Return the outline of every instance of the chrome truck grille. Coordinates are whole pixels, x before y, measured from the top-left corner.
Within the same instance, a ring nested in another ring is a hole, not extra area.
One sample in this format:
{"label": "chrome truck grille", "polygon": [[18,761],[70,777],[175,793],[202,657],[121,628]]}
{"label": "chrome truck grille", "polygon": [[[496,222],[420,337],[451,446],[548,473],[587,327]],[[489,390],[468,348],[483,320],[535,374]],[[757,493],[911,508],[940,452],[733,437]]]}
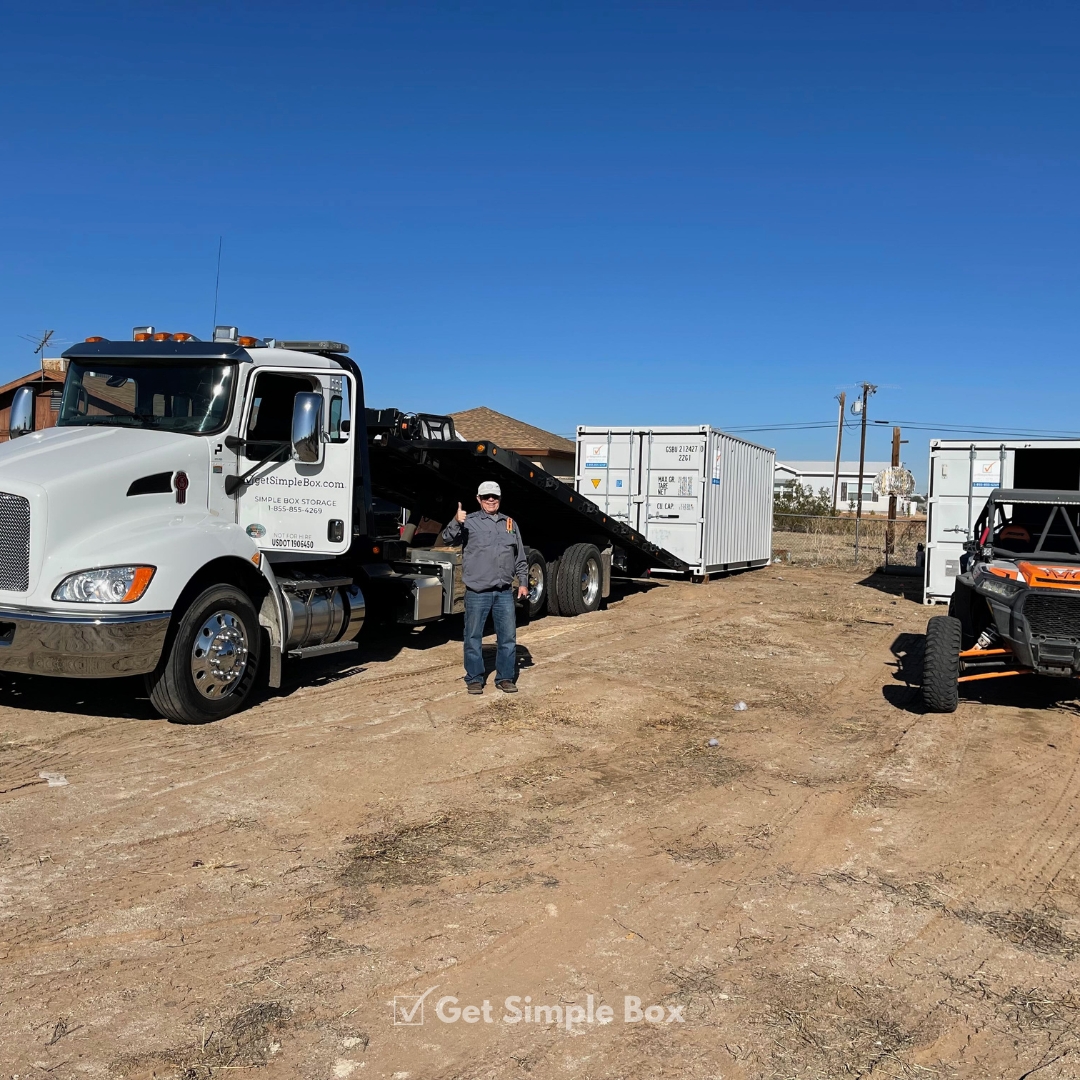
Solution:
{"label": "chrome truck grille", "polygon": [[0,590],[27,592],[29,583],[30,527],[30,508],[28,499],[0,491]]}
{"label": "chrome truck grille", "polygon": [[1080,639],[1080,596],[1062,591],[1056,595],[1041,593],[1030,593],[1024,601],[1023,614],[1027,619],[1032,637],[1062,639]]}

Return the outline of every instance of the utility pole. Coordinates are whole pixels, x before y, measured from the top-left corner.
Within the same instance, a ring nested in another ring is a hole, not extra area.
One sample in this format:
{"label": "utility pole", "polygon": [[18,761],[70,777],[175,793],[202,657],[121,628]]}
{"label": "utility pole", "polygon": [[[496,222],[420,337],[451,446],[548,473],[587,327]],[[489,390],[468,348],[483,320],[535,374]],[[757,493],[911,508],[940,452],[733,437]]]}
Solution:
{"label": "utility pole", "polygon": [[877,386],[864,382],[862,386],[860,460],[857,493],[856,525],[855,532],[855,559],[857,564],[860,552],[860,533],[863,499],[863,486],[865,459],[865,449],[867,422],[867,404],[869,396],[876,392]]}
{"label": "utility pole", "polygon": [[[888,568],[890,557],[893,553],[894,549],[896,514],[897,510],[897,496],[890,493],[889,499],[888,516],[885,551],[885,564]],[[901,429],[899,426],[893,426],[891,465],[895,470],[900,464]]]}
{"label": "utility pole", "polygon": [[838,397],[839,407],[837,436],[832,493],[832,512],[836,514],[839,485],[839,474],[841,458],[841,452],[844,417],[846,402],[846,392],[841,392]]}

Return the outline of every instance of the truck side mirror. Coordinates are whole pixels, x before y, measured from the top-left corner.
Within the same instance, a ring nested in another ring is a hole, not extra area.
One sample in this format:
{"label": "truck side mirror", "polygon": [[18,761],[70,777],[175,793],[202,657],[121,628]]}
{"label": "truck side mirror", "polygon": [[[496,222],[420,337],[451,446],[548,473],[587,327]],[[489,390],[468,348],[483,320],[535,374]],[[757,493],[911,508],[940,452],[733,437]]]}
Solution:
{"label": "truck side mirror", "polygon": [[14,439],[34,431],[35,398],[33,389],[29,386],[22,386],[15,393],[10,410],[9,423],[9,439]]}
{"label": "truck side mirror", "polygon": [[323,394],[311,392],[300,392],[295,395],[291,431],[292,456],[295,461],[306,464],[320,464],[323,456],[322,425]]}

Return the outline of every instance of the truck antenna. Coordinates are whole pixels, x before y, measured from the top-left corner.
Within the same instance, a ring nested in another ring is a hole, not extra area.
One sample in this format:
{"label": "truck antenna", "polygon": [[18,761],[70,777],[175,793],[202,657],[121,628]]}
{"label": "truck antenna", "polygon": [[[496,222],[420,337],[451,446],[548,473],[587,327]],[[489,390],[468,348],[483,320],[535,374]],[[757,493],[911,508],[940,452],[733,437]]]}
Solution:
{"label": "truck antenna", "polygon": [[223,237],[219,234],[219,243],[217,257],[217,263],[215,285],[215,295],[214,304],[213,327],[217,326],[219,288],[220,282],[220,270],[222,249]]}

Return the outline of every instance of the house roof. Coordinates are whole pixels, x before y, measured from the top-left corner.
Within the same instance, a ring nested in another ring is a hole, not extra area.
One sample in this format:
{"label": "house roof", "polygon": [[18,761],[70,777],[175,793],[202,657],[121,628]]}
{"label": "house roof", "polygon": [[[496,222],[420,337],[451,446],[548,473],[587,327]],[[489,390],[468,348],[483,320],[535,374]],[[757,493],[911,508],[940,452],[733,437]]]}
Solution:
{"label": "house roof", "polygon": [[33,372],[18,378],[0,387],[0,396],[4,393],[32,383],[57,384],[63,385],[64,377],[47,371],[37,370]]}
{"label": "house roof", "polygon": [[457,433],[467,440],[472,441],[487,439],[502,447],[528,456],[561,455],[573,456],[576,451],[575,444],[569,440],[486,407],[479,407],[451,414]]}

